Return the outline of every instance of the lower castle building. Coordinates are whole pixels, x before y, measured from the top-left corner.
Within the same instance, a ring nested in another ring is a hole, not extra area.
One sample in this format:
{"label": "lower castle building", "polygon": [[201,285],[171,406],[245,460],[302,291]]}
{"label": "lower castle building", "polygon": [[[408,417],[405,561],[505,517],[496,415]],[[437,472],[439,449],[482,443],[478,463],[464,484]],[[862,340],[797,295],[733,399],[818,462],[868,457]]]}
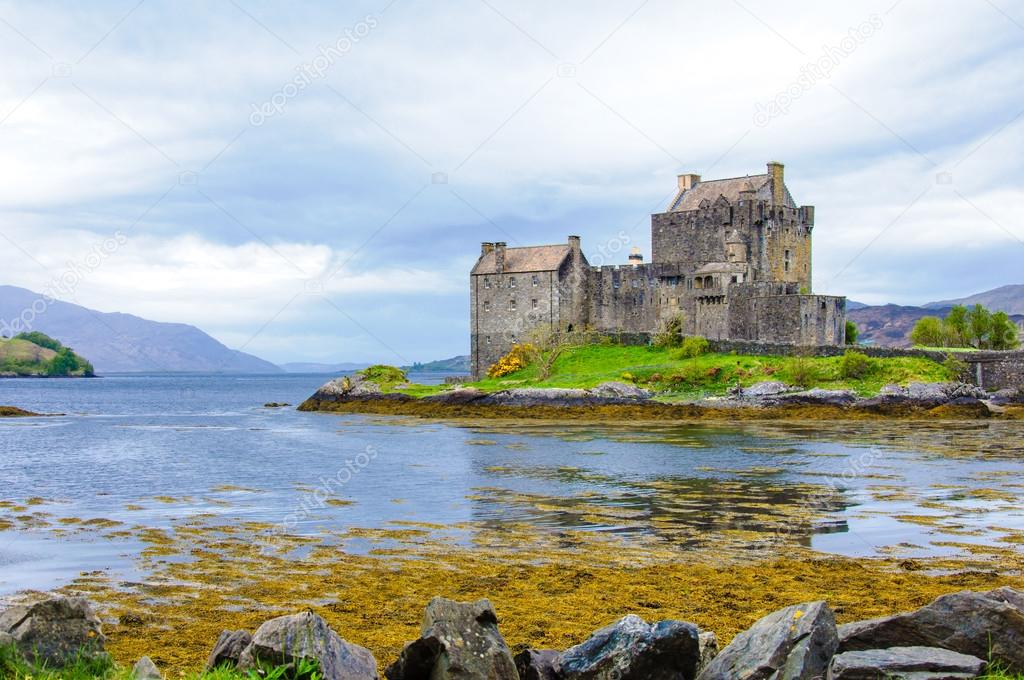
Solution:
{"label": "lower castle building", "polygon": [[567,330],[587,328],[606,333],[656,333],[663,321],[682,314],[685,334],[715,339],[798,345],[841,345],[845,342],[846,298],[811,294],[811,238],[814,225],[814,206],[797,206],[785,185],[783,164],[770,162],[766,173],[736,178],[704,181],[696,174],[678,176],[678,191],[665,212],[651,215],[652,254],[648,264],[636,248],[625,265],[591,266],[582,252],[579,236],[570,236],[564,244],[508,248],[505,243],[483,243],[480,257],[471,273],[471,368],[477,377],[538,325],[548,325]]}

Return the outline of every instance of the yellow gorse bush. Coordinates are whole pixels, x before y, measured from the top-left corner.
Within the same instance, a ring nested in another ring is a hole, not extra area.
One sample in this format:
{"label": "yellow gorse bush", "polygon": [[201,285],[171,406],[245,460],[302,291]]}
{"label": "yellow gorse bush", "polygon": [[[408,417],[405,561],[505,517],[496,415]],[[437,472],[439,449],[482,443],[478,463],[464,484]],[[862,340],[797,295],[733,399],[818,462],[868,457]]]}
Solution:
{"label": "yellow gorse bush", "polygon": [[492,378],[500,378],[523,369],[529,365],[532,356],[536,356],[537,348],[530,343],[514,344],[509,352],[503,356],[495,363],[488,368],[488,376]]}

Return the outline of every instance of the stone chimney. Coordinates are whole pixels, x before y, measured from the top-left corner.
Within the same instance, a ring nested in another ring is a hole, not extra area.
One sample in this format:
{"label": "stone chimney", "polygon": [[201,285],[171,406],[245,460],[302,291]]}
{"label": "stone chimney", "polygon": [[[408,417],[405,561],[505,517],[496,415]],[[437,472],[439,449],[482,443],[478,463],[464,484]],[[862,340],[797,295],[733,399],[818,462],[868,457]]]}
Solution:
{"label": "stone chimney", "polygon": [[568,238],[568,244],[570,248],[574,253],[578,253],[581,249],[581,240],[580,236],[574,235],[569,235]]}
{"label": "stone chimney", "polygon": [[630,265],[636,266],[642,264],[644,259],[639,247],[634,246],[631,251],[628,257],[628,261]]}
{"label": "stone chimney", "polygon": [[784,168],[784,164],[774,161],[770,161],[767,165],[767,169],[772,185],[772,200],[774,205],[779,206],[783,205],[785,201]]}
{"label": "stone chimney", "polygon": [[677,176],[679,190],[684,191],[689,190],[701,182],[701,176],[696,174],[682,174]]}
{"label": "stone chimney", "polygon": [[481,247],[481,257],[485,256],[490,252],[494,251],[495,245],[493,242],[482,242]]}
{"label": "stone chimney", "polygon": [[496,273],[503,273],[505,268],[506,242],[496,242],[494,245]]}

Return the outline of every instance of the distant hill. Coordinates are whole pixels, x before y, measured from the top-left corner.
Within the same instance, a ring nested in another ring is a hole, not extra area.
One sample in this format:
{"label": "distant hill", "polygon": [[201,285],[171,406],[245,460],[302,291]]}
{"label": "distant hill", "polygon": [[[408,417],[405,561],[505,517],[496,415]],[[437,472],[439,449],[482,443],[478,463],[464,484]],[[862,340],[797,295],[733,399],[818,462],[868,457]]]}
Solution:
{"label": "distant hill", "polygon": [[73,377],[91,377],[94,373],[94,368],[88,361],[57,341],[39,332],[33,332],[19,335],[10,339],[0,338],[0,377],[60,376]]}
{"label": "distant hill", "polygon": [[944,317],[952,306],[959,304],[966,305],[981,304],[991,311],[1005,311],[1020,327],[1024,322],[1024,285],[1010,285],[958,299],[928,303],[923,306],[902,306],[893,304],[872,306],[868,305],[852,306],[848,301],[847,312],[848,319],[856,323],[860,332],[858,342],[865,344],[904,347],[912,345],[909,335],[917,321],[924,316],[935,316]]}
{"label": "distant hill", "polygon": [[423,363],[416,363],[411,366],[403,367],[403,370],[417,372],[435,372],[458,373],[469,373],[470,369],[470,355],[460,355],[451,358]]}
{"label": "distant hill", "polygon": [[289,373],[299,373],[336,374],[352,372],[358,370],[368,367],[371,364],[363,363],[343,363],[333,364],[309,362],[292,362],[279,365],[283,370]]}
{"label": "distant hill", "polygon": [[927,303],[923,306],[930,309],[938,309],[950,307],[958,304],[967,306],[976,304],[980,304],[992,311],[1003,311],[1010,315],[1019,314],[1024,315],[1024,284],[1017,284],[1003,286],[995,289],[958,299]]}
{"label": "distant hill", "polygon": [[[154,322],[129,314],[100,312],[67,302],[53,301],[31,319],[31,330],[38,330],[60,341],[91,361],[98,373],[125,372],[165,372],[281,373],[276,365],[245,353],[230,349],[197,328],[186,324]],[[0,285],[0,330],[7,329],[36,305],[37,310],[44,296],[22,288]]]}

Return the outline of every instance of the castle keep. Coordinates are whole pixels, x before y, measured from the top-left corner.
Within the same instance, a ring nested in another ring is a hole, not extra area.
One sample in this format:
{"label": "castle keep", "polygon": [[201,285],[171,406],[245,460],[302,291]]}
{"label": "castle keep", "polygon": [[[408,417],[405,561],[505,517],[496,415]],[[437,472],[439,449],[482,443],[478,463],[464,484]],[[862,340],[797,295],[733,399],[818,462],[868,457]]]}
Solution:
{"label": "castle keep", "polygon": [[696,174],[679,175],[677,192],[665,212],[651,215],[652,257],[648,264],[636,248],[625,265],[592,267],[583,254],[579,236],[569,236],[565,244],[510,248],[504,243],[483,243],[480,257],[471,273],[471,338],[472,372],[478,376],[535,327],[546,323],[562,329],[587,328],[609,333],[655,333],[661,321],[683,313],[685,334],[721,339],[800,345],[841,345],[845,339],[845,297],[811,294],[811,237],[814,225],[814,207],[797,205],[785,185],[783,164],[771,162],[765,174],[736,178],[704,181]]}

